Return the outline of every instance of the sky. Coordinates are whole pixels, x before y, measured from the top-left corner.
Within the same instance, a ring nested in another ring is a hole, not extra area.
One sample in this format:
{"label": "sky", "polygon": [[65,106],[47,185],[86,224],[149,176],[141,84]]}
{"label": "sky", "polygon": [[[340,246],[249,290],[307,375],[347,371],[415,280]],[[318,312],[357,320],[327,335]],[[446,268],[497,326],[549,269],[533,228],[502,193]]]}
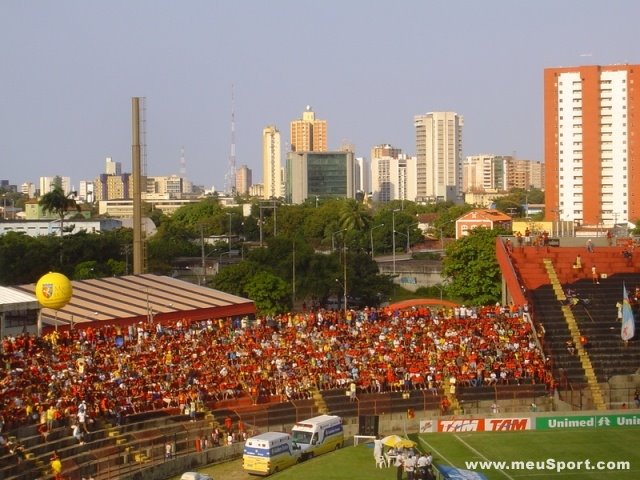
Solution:
{"label": "sky", "polygon": [[434,111],[452,111],[464,117],[463,155],[494,154],[543,161],[543,70],[549,67],[640,63],[639,0],[483,0],[326,0],[322,1],[292,0],[1,0],[0,5],[0,177],[14,184],[37,183],[40,176],[69,176],[76,189],[80,180],[92,180],[104,170],[106,156],[122,163],[123,171],[131,172],[131,97],[145,97],[147,175],[181,174],[183,151],[185,176],[197,185],[223,190],[235,137],[235,163],[253,169],[253,183],[262,182],[261,137],[264,126],[275,125],[281,132],[283,146],[289,143],[289,126],[310,104],[318,119],[327,120],[328,149],[337,150],[344,143],[354,144],[356,156],[369,157],[372,146],[387,143],[415,155],[414,116]]}

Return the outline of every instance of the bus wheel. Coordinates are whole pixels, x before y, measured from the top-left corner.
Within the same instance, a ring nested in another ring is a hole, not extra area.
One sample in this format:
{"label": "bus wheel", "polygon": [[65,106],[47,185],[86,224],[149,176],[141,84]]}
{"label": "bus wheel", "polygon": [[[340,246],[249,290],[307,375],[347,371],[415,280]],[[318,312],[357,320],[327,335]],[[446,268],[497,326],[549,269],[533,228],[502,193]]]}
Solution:
{"label": "bus wheel", "polygon": [[336,445],[335,450],[339,450],[340,449],[342,445],[339,443],[337,444]]}
{"label": "bus wheel", "polygon": [[272,473],[277,473],[279,472],[279,468],[280,467],[276,466],[273,471]]}

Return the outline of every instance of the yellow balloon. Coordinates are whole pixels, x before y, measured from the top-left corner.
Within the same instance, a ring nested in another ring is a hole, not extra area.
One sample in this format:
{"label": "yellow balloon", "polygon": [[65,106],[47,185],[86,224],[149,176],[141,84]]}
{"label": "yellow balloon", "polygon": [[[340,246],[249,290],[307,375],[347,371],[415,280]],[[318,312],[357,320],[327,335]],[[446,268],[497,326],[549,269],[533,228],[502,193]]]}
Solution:
{"label": "yellow balloon", "polygon": [[72,294],[72,285],[69,279],[63,274],[54,272],[50,272],[39,279],[36,285],[35,294],[40,304],[44,307],[54,309],[59,309],[64,307],[70,301]]}

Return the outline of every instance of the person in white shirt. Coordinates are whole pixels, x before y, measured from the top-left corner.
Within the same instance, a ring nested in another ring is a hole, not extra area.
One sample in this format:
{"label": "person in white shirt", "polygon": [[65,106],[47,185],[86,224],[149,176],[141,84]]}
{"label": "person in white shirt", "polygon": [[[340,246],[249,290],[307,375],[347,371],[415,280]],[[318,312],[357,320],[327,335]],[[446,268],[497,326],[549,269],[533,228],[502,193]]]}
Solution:
{"label": "person in white shirt", "polygon": [[83,438],[83,434],[78,423],[74,423],[72,426],[72,436],[78,440],[80,445],[82,445],[85,443]]}
{"label": "person in white shirt", "polygon": [[89,434],[86,424],[87,414],[87,410],[85,401],[84,402],[84,399],[78,407],[77,418],[80,429],[85,433]]}
{"label": "person in white shirt", "polygon": [[404,461],[404,470],[407,474],[407,480],[414,480],[414,476],[417,462],[416,458],[411,451]]}

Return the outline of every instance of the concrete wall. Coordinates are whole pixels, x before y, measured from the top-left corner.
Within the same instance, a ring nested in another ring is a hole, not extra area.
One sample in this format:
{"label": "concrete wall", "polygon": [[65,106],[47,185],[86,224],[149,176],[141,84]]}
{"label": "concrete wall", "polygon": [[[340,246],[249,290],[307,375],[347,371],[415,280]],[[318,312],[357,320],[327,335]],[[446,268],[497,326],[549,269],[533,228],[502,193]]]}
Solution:
{"label": "concrete wall", "polygon": [[[240,458],[243,451],[244,443],[238,443],[230,446],[217,447],[202,451],[179,456],[172,460],[157,464],[138,472],[118,476],[122,480],[141,480],[149,478],[167,478],[179,475],[184,472],[191,471],[213,464]],[[419,431],[420,421],[440,418],[437,411],[416,412],[415,418],[409,419],[406,412],[379,415],[379,434],[383,436],[395,433],[400,434],[415,433]],[[528,411],[528,400],[523,400],[516,403],[501,402],[500,414],[491,414],[491,408],[492,400],[480,402],[465,415],[456,415],[456,418],[499,417],[517,413],[521,415],[536,416]],[[538,414],[548,415],[548,412],[556,410],[562,411],[571,409],[554,398],[537,399],[538,405]],[[347,446],[353,443],[353,436],[358,434],[359,428],[359,417],[345,417],[343,421],[344,432]],[[282,431],[290,431],[293,425],[282,425]]]}

